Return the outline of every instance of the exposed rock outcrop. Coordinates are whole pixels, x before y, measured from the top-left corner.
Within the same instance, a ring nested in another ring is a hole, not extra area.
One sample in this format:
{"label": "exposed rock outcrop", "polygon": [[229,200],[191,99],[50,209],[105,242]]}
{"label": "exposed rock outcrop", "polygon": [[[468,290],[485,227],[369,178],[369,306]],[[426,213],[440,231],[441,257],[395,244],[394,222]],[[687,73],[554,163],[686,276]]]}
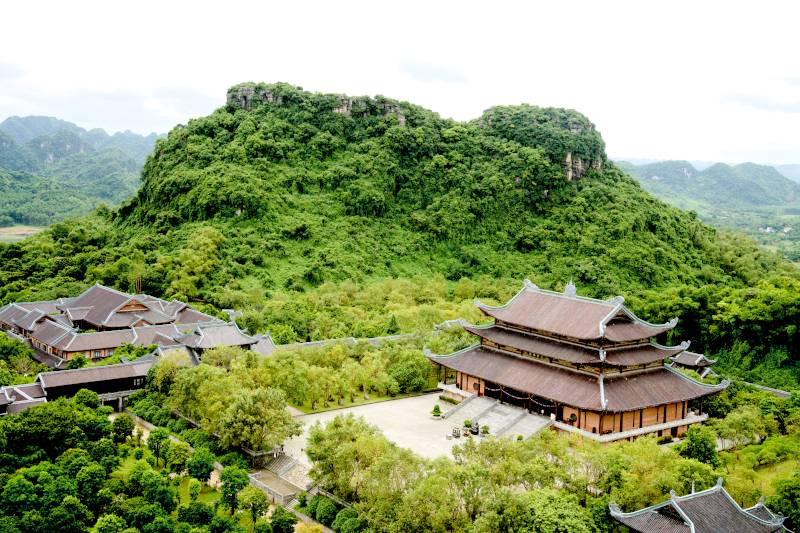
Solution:
{"label": "exposed rock outcrop", "polygon": [[591,168],[598,171],[602,171],[602,160],[588,161],[578,158],[573,158],[572,152],[567,152],[564,164],[567,180],[568,181],[578,180],[583,178],[587,171],[587,170]]}

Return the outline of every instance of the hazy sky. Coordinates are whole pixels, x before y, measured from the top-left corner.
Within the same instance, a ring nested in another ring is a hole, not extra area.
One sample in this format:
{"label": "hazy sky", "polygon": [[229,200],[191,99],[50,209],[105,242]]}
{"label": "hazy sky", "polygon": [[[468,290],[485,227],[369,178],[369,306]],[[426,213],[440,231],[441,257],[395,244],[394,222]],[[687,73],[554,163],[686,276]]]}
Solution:
{"label": "hazy sky", "polygon": [[387,96],[412,101],[446,116],[464,120],[474,118],[491,105],[523,103],[574,108],[586,114],[604,135],[611,157],[800,163],[800,5],[796,2],[574,2],[436,2],[259,2],[233,1],[213,3],[162,1],[44,2],[28,0],[0,4],[0,120],[10,115],[44,114],[111,131],[161,132],[222,105],[227,87],[243,81],[286,81],[314,91]]}

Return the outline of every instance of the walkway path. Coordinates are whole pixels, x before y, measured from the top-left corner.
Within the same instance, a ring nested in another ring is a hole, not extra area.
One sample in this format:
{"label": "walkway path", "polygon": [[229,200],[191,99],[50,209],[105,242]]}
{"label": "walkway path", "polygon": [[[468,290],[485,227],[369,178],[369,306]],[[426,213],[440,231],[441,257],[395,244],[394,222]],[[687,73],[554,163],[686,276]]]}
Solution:
{"label": "walkway path", "polygon": [[364,417],[368,423],[378,426],[387,438],[400,446],[408,448],[425,457],[452,456],[452,446],[462,443],[462,439],[447,440],[446,435],[453,425],[451,421],[433,418],[430,414],[435,404],[439,404],[442,410],[446,411],[454,406],[440,400],[437,393],[423,395],[357,406],[295,417],[303,424],[303,432],[300,436],[287,440],[284,445],[285,452],[300,462],[309,465],[309,461],[305,454],[305,446],[307,441],[309,428],[317,422],[325,423],[340,415],[352,414]]}

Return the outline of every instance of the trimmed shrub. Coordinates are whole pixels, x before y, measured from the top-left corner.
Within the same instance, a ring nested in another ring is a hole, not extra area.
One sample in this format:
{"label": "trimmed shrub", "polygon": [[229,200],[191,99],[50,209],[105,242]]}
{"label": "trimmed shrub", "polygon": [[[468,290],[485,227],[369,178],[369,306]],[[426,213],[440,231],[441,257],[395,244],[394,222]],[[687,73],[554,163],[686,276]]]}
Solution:
{"label": "trimmed shrub", "polygon": [[337,508],[335,503],[330,499],[322,496],[317,505],[315,512],[315,516],[316,520],[328,526],[330,526],[336,517],[337,513]]}
{"label": "trimmed shrub", "polygon": [[358,513],[354,509],[348,508],[342,508],[337,514],[334,520],[331,525],[331,528],[338,532],[342,531],[347,521],[358,518]]}

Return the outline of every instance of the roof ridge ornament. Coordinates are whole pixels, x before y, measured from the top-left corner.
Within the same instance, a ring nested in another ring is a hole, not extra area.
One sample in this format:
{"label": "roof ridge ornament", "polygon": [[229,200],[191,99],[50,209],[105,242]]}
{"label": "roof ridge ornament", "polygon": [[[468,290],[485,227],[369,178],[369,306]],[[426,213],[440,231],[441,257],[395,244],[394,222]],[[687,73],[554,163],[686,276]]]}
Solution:
{"label": "roof ridge ornament", "polygon": [[575,285],[572,280],[573,279],[570,279],[566,286],[565,285],[564,294],[569,297],[576,297],[577,295],[577,289]]}
{"label": "roof ridge ornament", "polygon": [[537,290],[540,288],[529,279],[525,278],[523,282],[524,288],[528,289]]}
{"label": "roof ridge ornament", "polygon": [[614,305],[618,305],[622,304],[626,301],[625,300],[624,296],[618,295],[609,299],[608,302]]}

